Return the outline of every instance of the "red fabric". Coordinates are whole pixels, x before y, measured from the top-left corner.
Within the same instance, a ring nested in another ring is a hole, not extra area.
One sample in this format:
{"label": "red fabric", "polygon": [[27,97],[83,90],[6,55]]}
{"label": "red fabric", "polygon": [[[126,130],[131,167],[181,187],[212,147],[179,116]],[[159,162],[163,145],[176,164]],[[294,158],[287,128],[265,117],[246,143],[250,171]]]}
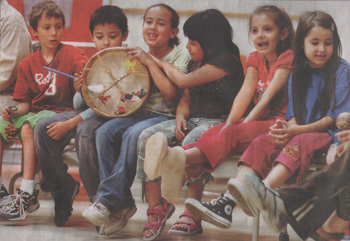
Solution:
{"label": "red fabric", "polygon": [[59,113],[65,111],[73,110],[73,97],[75,93],[73,85],[73,80],[63,76],[48,71],[43,69],[43,66],[47,66],[65,73],[72,75],[83,71],[83,66],[82,61],[87,62],[88,58],[82,51],[75,47],[62,44],[51,63],[48,65],[42,56],[40,50],[36,51],[25,58],[21,63],[19,67],[18,75],[15,89],[13,99],[17,101],[29,101],[31,104],[31,112],[35,113],[45,109]]}
{"label": "red fabric", "polygon": [[288,183],[298,183],[304,175],[305,171],[307,171],[311,164],[311,160],[316,152],[323,150],[327,150],[332,141],[331,136],[326,132],[321,133],[307,133],[295,136],[283,147],[276,146],[271,137],[267,134],[260,136],[254,140],[240,158],[239,165],[243,163],[249,166],[261,175],[264,180],[274,165],[280,163],[284,165],[293,173],[292,177],[288,180]]}
{"label": "red fabric", "polygon": [[[278,69],[287,69],[292,70],[292,64],[294,56],[294,51],[288,50],[281,54],[273,65],[268,69],[265,57],[256,51],[250,54],[246,66],[249,67],[254,67],[258,72],[258,82],[256,88],[256,92],[254,98],[254,103],[257,104],[260,100],[263,94],[269,85]],[[280,101],[281,105],[277,105],[273,106],[273,109],[267,110],[264,115],[264,119],[274,118],[281,119],[285,119],[287,108],[287,96],[285,99]]]}
{"label": "red fabric", "polygon": [[220,132],[223,127],[225,123],[214,127],[202,134],[197,143],[195,143],[182,147],[186,150],[191,148],[196,147],[202,151],[209,161],[210,167],[204,166],[205,171],[212,172],[216,170],[216,168],[220,166],[227,158],[233,154],[243,152],[255,138],[268,132],[270,127],[275,123],[274,119],[263,121],[253,121],[245,123],[239,123],[228,128]]}

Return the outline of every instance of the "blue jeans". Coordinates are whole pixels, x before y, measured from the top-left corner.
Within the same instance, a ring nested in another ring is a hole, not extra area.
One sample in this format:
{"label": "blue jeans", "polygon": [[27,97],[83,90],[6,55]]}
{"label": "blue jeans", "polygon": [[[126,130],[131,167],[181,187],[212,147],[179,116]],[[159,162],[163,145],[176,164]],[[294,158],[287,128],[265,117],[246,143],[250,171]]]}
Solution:
{"label": "blue jeans", "polygon": [[96,147],[95,140],[95,131],[104,123],[109,119],[104,117],[96,115],[79,123],[77,127],[76,135],[75,140],[76,153],[79,160],[79,171],[82,182],[88,195],[90,201],[92,202],[94,197],[96,193],[100,182],[99,173],[99,167]]}
{"label": "blue jeans", "polygon": [[99,164],[100,179],[101,181],[94,201],[101,203],[112,213],[116,212],[118,210],[134,206],[134,201],[130,189],[136,175],[137,155],[137,143],[140,133],[145,129],[160,122],[168,120],[169,117],[149,112],[146,114],[137,114],[130,117],[120,118],[113,119],[103,124],[96,132],[96,142]]}

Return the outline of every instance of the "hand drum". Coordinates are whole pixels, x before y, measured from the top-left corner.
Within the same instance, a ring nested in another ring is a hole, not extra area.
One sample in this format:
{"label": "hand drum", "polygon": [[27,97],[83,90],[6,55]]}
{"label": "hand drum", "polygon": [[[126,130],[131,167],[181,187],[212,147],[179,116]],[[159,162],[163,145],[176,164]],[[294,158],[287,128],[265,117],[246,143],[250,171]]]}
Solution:
{"label": "hand drum", "polygon": [[136,59],[130,61],[131,57],[126,57],[126,52],[124,48],[117,47],[115,48],[109,48],[101,51],[92,56],[85,67],[83,73],[83,79],[82,94],[88,106],[94,110],[98,114],[107,117],[122,117],[130,115],[142,107],[146,101],[150,90],[150,77],[147,68],[140,62]]}

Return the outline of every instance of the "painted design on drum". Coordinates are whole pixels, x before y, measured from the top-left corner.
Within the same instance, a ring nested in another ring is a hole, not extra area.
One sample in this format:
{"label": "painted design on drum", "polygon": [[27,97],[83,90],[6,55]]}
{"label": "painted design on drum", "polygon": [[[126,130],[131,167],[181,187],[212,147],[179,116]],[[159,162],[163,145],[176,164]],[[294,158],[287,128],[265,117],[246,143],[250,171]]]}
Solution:
{"label": "painted design on drum", "polygon": [[141,90],[135,93],[136,92],[132,92],[133,94],[141,99],[145,97],[147,93],[143,88]]}
{"label": "painted design on drum", "polygon": [[117,108],[118,109],[113,112],[113,113],[117,115],[121,115],[127,113],[127,110],[123,107],[125,106],[119,106],[118,104]]}
{"label": "painted design on drum", "polygon": [[131,62],[128,58],[125,63],[125,64],[128,69],[130,74],[133,74],[137,72],[136,66],[137,62],[136,58],[135,60],[134,58]]}
{"label": "painted design on drum", "polygon": [[106,96],[102,95],[99,95],[98,97],[102,104],[105,105],[109,98],[110,100],[111,96],[111,95]]}

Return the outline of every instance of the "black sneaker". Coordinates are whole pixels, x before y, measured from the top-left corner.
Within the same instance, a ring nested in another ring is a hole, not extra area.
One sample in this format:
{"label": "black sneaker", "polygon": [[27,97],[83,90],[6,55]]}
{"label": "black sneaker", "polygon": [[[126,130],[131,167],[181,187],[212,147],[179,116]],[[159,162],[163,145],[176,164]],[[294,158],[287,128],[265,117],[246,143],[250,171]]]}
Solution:
{"label": "black sneaker", "polygon": [[16,193],[13,197],[12,201],[3,207],[0,213],[0,216],[5,219],[10,220],[21,220],[25,219],[28,214],[33,212],[37,210],[40,206],[37,198],[39,192],[38,190],[34,190],[33,195],[30,195],[30,194],[19,189],[18,190],[17,188]]}
{"label": "black sneaker", "polygon": [[208,222],[218,227],[227,229],[231,227],[232,219],[232,212],[236,204],[233,200],[223,193],[218,199],[214,199],[210,202],[201,202],[195,199],[190,198],[186,199],[185,204],[187,210],[196,217],[200,219]]}
{"label": "black sneaker", "polygon": [[56,226],[60,227],[64,226],[64,225],[71,215],[73,202],[76,196],[79,192],[80,183],[79,182],[75,182],[75,184],[71,186],[70,186],[69,190],[64,190],[64,192],[59,196],[55,198],[55,214],[54,221],[56,225]]}
{"label": "black sneaker", "polygon": [[9,194],[7,190],[4,185],[1,185],[0,194],[0,200],[6,197],[7,196],[9,196]]}

